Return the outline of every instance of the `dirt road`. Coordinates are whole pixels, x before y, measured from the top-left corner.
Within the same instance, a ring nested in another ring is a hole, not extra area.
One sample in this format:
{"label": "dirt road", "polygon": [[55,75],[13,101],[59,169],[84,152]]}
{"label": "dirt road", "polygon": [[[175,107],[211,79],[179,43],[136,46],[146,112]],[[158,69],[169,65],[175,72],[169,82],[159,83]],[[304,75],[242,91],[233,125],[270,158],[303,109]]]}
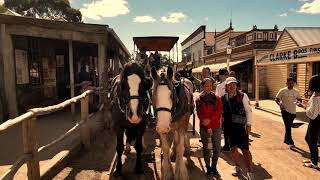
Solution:
{"label": "dirt road", "polygon": [[[293,130],[293,138],[297,147],[293,149],[283,143],[284,128],[280,117],[258,110],[254,110],[254,121],[250,138],[251,140],[251,150],[253,155],[255,179],[286,179],[290,180],[301,179],[320,179],[320,171],[313,169],[309,169],[302,166],[302,160],[309,157],[309,151],[304,140],[307,124],[303,124],[298,122]],[[156,163],[145,163],[145,173],[142,175],[137,175],[133,173],[133,169],[135,162],[135,156],[134,151],[127,156],[123,155],[123,160],[124,164],[123,171],[125,175],[121,178],[115,178],[111,176],[115,166],[115,138],[108,131],[104,131],[99,134],[91,150],[87,152],[81,152],[78,157],[74,158],[65,169],[58,174],[54,179],[56,180],[65,179],[77,179],[81,180],[96,179],[123,179],[138,180],[142,179],[149,180],[156,179],[161,176],[160,169],[160,154],[159,141],[156,134],[151,129],[145,133],[146,143],[149,149],[155,149]],[[206,179],[204,172],[204,162],[202,156],[201,144],[199,141],[198,131],[195,136],[191,137],[191,147],[192,151],[191,158],[186,161],[191,179],[202,180]],[[223,179],[245,179],[245,177],[233,177],[231,173],[233,166],[229,153],[222,152],[218,164],[218,169]],[[198,126],[196,129],[199,130]]]}

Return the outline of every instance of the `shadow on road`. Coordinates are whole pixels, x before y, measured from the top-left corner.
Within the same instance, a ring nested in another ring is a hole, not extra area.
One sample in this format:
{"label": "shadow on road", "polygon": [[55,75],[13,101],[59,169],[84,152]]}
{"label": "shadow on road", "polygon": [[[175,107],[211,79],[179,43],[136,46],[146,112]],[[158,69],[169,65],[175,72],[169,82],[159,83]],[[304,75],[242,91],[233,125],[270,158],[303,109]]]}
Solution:
{"label": "shadow on road", "polygon": [[257,133],[253,132],[250,132],[250,135],[255,138],[261,138],[261,135]]}
{"label": "shadow on road", "polygon": [[255,173],[255,179],[263,180],[264,179],[272,179],[272,175],[262,166],[263,165],[259,163],[257,164],[253,164],[253,170]]}
{"label": "shadow on road", "polygon": [[196,165],[193,161],[194,160],[188,159],[187,164],[188,171],[189,175],[189,177],[197,177],[197,179],[203,179],[207,178],[205,176],[205,169],[202,162],[200,158],[198,158],[200,166],[201,166],[201,169],[197,166]]}
{"label": "shadow on road", "polygon": [[65,179],[76,179],[76,176],[82,171],[90,170],[94,170],[96,172],[102,172],[110,170],[114,157],[116,153],[115,148],[115,139],[113,134],[105,131],[101,131],[103,132],[98,133],[95,141],[92,145],[91,149],[88,151],[83,149],[76,157],[72,159],[67,166],[68,167],[72,169],[71,171]]}
{"label": "shadow on road", "polygon": [[292,126],[292,128],[299,128],[301,126],[305,124],[306,123],[293,123]]}
{"label": "shadow on road", "polygon": [[[109,179],[110,180],[121,180],[119,179],[128,180],[155,180],[154,175],[154,170],[149,167],[147,163],[144,162],[144,171],[142,174],[138,174],[134,173],[134,169],[136,160],[136,154],[134,153],[130,153],[126,158],[124,162],[123,163],[123,176],[121,177],[116,177],[112,176],[112,174],[115,169],[113,166],[111,175]],[[114,163],[114,167],[116,165],[116,163]]]}
{"label": "shadow on road", "polygon": [[306,158],[310,158],[310,153],[296,146],[291,146],[290,149],[291,150],[298,153],[303,157]]}

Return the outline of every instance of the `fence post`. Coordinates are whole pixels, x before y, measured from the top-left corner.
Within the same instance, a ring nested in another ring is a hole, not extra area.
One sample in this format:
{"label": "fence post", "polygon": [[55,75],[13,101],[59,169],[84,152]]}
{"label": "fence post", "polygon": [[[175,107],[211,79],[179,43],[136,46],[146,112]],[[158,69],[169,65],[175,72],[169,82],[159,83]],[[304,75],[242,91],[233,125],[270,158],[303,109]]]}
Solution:
{"label": "fence post", "polygon": [[81,134],[82,142],[85,146],[85,148],[89,149],[90,147],[90,127],[88,123],[89,107],[88,109],[89,103],[89,94],[82,99],[81,100],[81,122],[80,120],[81,126]]}
{"label": "fence post", "polygon": [[22,131],[23,141],[24,153],[27,154],[32,154],[32,156],[31,160],[28,160],[27,163],[27,171],[28,179],[31,180],[40,180],[40,171],[38,155],[38,145],[36,137],[36,127],[35,129],[36,118],[29,118],[31,119],[26,119],[26,120],[22,122]]}

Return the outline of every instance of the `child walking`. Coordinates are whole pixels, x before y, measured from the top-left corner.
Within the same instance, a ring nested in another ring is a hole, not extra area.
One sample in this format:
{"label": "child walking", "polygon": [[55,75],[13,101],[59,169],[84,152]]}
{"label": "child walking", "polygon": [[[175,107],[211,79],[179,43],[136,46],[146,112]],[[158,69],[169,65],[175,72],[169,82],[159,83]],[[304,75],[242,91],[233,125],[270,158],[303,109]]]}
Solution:
{"label": "child walking", "polygon": [[200,93],[200,97],[196,100],[196,107],[197,115],[200,120],[200,132],[201,138],[203,145],[203,154],[207,170],[206,175],[208,178],[212,178],[212,176],[217,177],[221,177],[217,169],[217,162],[219,157],[221,145],[221,125],[222,103],[220,97],[216,96],[213,90],[213,84],[211,78],[204,78],[201,84],[204,90]]}

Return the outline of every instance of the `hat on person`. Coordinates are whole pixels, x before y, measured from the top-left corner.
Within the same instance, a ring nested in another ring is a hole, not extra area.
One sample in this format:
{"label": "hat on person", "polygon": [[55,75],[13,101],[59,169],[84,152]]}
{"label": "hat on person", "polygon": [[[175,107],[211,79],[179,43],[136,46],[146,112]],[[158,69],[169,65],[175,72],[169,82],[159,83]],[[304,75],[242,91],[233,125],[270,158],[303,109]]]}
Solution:
{"label": "hat on person", "polygon": [[219,70],[219,75],[229,75],[229,73],[227,69],[224,68]]}
{"label": "hat on person", "polygon": [[228,77],[226,80],[226,84],[235,83],[237,83],[237,79],[233,77]]}

